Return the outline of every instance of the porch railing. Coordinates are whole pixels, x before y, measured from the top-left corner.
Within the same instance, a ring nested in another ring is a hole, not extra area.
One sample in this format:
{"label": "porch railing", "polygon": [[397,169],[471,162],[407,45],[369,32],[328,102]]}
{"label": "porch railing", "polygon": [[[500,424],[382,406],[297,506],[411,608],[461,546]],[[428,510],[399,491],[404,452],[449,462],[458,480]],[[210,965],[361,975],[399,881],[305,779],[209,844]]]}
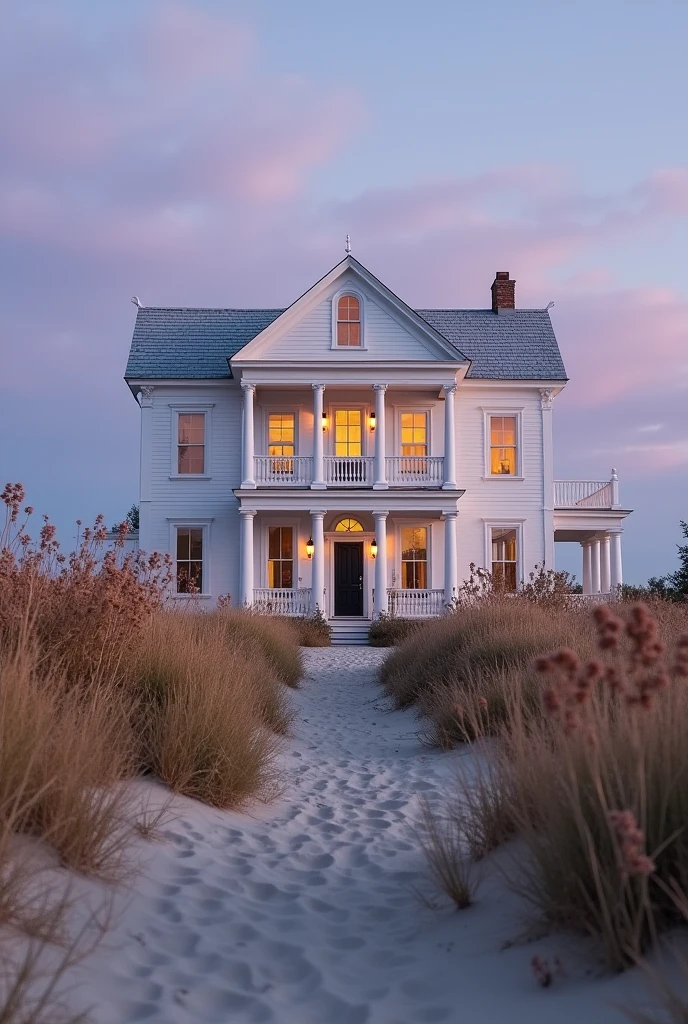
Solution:
{"label": "porch railing", "polygon": [[387,482],[391,485],[423,485],[442,486],[444,475],[444,458],[427,456],[386,457],[386,470]]}
{"label": "porch railing", "polygon": [[445,595],[444,590],[434,589],[388,589],[388,613],[399,617],[416,618],[435,617],[444,614],[444,601]]}
{"label": "porch railing", "polygon": [[310,611],[311,597],[311,588],[305,588],[291,589],[287,588],[263,588],[254,590],[254,608],[259,611],[272,614],[290,616],[308,615]]}
{"label": "porch railing", "polygon": [[351,486],[372,486],[374,479],[374,459],[370,457],[349,457],[332,456],[324,458],[324,476],[326,484],[346,487]]}
{"label": "porch railing", "polygon": [[265,485],[288,486],[302,486],[310,484],[312,480],[312,471],[313,461],[312,457],[280,456],[254,456],[255,479],[257,486]]}
{"label": "porch railing", "polygon": [[554,508],[573,508],[578,507],[611,509],[614,504],[614,481],[554,481]]}

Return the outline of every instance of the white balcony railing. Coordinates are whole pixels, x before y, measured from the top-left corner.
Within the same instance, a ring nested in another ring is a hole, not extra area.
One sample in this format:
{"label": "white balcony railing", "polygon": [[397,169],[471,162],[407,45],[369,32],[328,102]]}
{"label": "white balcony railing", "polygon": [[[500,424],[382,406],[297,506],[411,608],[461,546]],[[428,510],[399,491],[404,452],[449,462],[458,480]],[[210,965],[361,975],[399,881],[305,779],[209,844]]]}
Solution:
{"label": "white balcony railing", "polygon": [[554,508],[573,508],[577,507],[590,508],[610,509],[614,506],[613,481],[554,481]]}
{"label": "white balcony railing", "polygon": [[386,472],[387,482],[391,485],[420,486],[432,486],[441,487],[444,479],[444,458],[427,456],[386,457]]}
{"label": "white balcony railing", "polygon": [[276,486],[308,486],[312,480],[313,459],[309,457],[283,456],[254,456],[255,480],[257,486],[271,485]]}
{"label": "white balcony railing", "polygon": [[389,614],[400,617],[413,618],[424,618],[440,616],[445,610],[444,604],[445,596],[444,590],[434,589],[388,589],[388,608]]}
{"label": "white balcony railing", "polygon": [[305,588],[291,589],[287,588],[263,588],[254,590],[254,608],[258,611],[278,615],[293,616],[308,615],[310,611],[311,595],[311,588]]}
{"label": "white balcony railing", "polygon": [[370,457],[346,457],[335,456],[324,458],[324,476],[326,484],[345,487],[359,487],[372,486],[374,479],[374,459]]}

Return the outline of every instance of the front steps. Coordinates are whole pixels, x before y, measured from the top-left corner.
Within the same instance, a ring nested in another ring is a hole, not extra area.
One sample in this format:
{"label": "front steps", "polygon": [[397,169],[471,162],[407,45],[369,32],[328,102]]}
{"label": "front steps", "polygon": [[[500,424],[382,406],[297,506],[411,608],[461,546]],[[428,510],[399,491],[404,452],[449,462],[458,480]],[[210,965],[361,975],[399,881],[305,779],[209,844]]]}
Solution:
{"label": "front steps", "polygon": [[331,631],[331,642],[333,646],[356,645],[367,645],[370,626],[370,620],[358,618],[339,618],[328,620]]}

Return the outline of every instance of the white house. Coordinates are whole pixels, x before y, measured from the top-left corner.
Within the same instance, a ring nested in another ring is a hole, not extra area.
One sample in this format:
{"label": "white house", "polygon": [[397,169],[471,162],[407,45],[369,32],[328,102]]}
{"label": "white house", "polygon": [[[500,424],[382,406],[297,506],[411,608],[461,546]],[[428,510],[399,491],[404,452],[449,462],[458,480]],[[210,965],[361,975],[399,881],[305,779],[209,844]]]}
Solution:
{"label": "white house", "polygon": [[384,611],[421,617],[440,613],[474,563],[501,574],[513,589],[538,561],[553,567],[555,540],[581,544],[584,593],[610,592],[622,581],[621,532],[628,511],[620,508],[616,473],[608,481],[555,481],[553,476],[552,403],[568,381],[547,310],[516,310],[514,281],[499,271],[492,286],[492,306],[485,310],[412,309],[349,254],[287,309],[139,308],[125,378],[141,409],[140,546],[169,553],[176,562],[177,593],[185,594],[191,578],[203,599],[229,593],[233,604],[267,606],[282,613],[297,614],[320,608],[328,618],[367,620]]}

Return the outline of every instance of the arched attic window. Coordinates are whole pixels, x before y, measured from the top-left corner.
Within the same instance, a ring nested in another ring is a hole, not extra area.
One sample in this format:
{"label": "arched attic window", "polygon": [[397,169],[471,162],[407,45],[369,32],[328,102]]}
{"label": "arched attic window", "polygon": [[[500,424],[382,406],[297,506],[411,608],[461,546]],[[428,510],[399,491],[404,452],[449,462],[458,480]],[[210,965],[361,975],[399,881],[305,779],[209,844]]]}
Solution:
{"label": "arched attic window", "polygon": [[363,532],[363,526],[359,521],[353,518],[345,518],[340,520],[335,527],[335,532]]}
{"label": "arched attic window", "polygon": [[337,320],[336,331],[337,345],[344,347],[361,347],[361,331],[360,300],[356,295],[346,294],[339,297],[337,301]]}

